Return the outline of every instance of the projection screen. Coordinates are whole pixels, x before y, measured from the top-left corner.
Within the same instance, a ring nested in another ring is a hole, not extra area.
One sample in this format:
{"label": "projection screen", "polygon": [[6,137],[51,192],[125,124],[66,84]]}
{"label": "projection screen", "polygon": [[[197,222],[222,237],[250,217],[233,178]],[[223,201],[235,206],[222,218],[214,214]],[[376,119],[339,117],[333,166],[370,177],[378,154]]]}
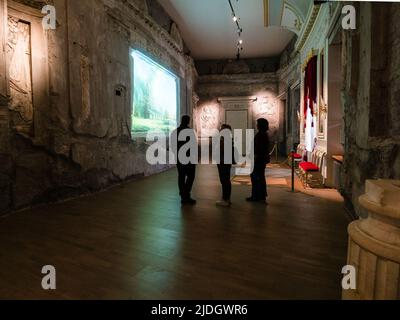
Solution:
{"label": "projection screen", "polygon": [[153,133],[169,133],[175,129],[177,125],[178,109],[178,91],[179,93],[178,79],[174,74],[137,50],[132,50],[131,53],[133,60],[133,101],[132,124],[132,135],[145,135],[150,132]]}

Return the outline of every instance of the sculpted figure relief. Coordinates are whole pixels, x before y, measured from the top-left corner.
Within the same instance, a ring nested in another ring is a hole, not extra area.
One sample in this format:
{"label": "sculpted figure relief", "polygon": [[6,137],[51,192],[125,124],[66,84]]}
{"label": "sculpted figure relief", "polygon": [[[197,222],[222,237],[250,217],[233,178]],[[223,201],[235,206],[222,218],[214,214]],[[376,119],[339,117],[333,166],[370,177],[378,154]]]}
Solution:
{"label": "sculpted figure relief", "polygon": [[213,129],[217,128],[218,124],[218,118],[217,111],[212,108],[212,107],[207,106],[203,108],[203,111],[201,116],[202,124],[202,128],[205,129]]}
{"label": "sculpted figure relief", "polygon": [[8,50],[10,84],[10,93],[11,97],[10,106],[10,110],[17,112],[21,119],[15,124],[18,129],[24,130],[20,128],[30,127],[33,122],[33,108],[32,89],[31,66],[31,46],[30,25],[13,17],[9,17],[8,21],[9,25]]}

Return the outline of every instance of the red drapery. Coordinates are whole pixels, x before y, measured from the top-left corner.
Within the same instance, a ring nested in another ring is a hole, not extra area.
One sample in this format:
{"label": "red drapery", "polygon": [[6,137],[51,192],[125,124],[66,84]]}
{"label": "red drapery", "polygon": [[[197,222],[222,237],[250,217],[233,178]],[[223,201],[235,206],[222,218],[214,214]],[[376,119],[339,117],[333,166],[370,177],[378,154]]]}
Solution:
{"label": "red drapery", "polygon": [[[305,70],[304,94],[304,109],[305,125],[306,127],[307,113],[308,104],[311,110],[311,114],[314,114],[314,103],[317,104],[317,64],[318,60],[317,56],[313,56],[309,61]],[[311,124],[314,126],[314,123]]]}

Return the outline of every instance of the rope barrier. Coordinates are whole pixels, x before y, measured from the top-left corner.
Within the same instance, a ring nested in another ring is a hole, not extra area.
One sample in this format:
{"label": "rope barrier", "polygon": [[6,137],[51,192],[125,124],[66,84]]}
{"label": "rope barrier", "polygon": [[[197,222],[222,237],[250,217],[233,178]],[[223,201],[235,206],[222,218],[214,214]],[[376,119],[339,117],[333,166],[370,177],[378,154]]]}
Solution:
{"label": "rope barrier", "polygon": [[277,143],[276,142],[272,150],[269,155],[270,156],[272,156],[275,151],[277,147]]}
{"label": "rope barrier", "polygon": [[270,158],[275,152],[276,154],[276,163],[280,165],[287,164],[290,166],[290,163],[288,163],[288,159],[283,160],[285,161],[279,162],[278,161],[278,143],[276,142],[272,150],[269,154]]}

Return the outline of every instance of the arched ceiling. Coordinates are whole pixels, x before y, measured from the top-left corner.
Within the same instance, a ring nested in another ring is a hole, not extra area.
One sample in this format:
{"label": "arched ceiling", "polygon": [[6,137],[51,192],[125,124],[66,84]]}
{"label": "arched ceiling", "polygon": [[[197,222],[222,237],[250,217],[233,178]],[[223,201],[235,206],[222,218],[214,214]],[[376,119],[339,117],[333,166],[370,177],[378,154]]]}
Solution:
{"label": "arched ceiling", "polygon": [[[179,27],[183,38],[190,50],[193,57],[200,60],[233,58],[236,56],[237,32],[232,17],[228,0],[159,0],[159,2]],[[240,23],[243,29],[244,49],[241,56],[245,58],[271,57],[280,55],[295,35],[296,29],[292,28],[295,24],[297,16],[304,22],[311,0],[231,0],[236,12],[240,19]],[[290,7],[297,15],[291,14],[285,7]],[[282,16],[284,25],[282,28]]]}

